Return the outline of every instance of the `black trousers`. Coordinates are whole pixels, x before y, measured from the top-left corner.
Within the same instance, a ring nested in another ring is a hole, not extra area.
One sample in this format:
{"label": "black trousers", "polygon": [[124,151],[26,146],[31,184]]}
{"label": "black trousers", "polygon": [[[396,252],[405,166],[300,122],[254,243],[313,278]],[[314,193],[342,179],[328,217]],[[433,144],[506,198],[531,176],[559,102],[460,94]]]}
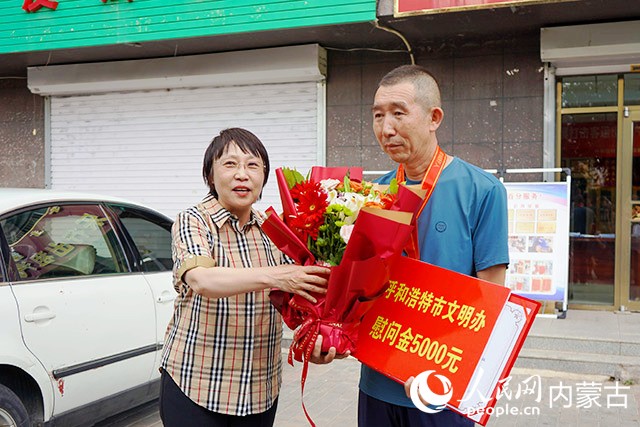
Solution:
{"label": "black trousers", "polygon": [[245,416],[239,416],[216,413],[197,404],[187,397],[168,374],[163,370],[161,376],[161,385],[159,405],[160,417],[165,427],[272,427],[274,423],[278,400],[276,400],[271,408],[264,412]]}
{"label": "black trousers", "polygon": [[472,427],[476,424],[471,420],[450,410],[446,410],[433,414],[428,414],[416,408],[410,408],[391,404],[371,397],[359,390],[358,407],[358,427]]}

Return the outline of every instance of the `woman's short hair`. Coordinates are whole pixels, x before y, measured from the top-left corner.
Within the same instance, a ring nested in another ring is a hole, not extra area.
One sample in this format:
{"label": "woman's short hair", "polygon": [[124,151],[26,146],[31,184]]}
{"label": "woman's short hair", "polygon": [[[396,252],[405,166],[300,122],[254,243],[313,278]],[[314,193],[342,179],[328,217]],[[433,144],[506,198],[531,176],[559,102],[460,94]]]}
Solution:
{"label": "woman's short hair", "polygon": [[[269,158],[265,147],[258,137],[248,130],[240,128],[229,128],[221,131],[211,142],[205,152],[202,173],[205,183],[209,188],[211,195],[218,199],[218,194],[215,188],[213,176],[213,162],[220,159],[227,150],[229,145],[233,142],[238,146],[243,153],[249,153],[260,158],[264,166],[264,174],[263,189],[267,181],[270,169]],[[262,190],[259,196],[262,197]]]}

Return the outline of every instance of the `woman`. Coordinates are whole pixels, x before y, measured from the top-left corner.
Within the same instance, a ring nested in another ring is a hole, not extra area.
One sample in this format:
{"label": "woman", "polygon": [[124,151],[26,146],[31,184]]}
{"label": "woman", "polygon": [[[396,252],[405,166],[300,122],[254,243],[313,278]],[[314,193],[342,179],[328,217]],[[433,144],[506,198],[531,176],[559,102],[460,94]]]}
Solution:
{"label": "woman", "polygon": [[298,294],[314,302],[311,292],[326,293],[328,269],[317,266],[291,265],[260,230],[261,217],[252,207],[261,195],[269,173],[269,160],[264,146],[256,136],[244,129],[232,128],[223,131],[215,137],[205,152],[203,167],[203,177],[211,193],[198,205],[180,213],[173,227],[174,287],[178,293],[173,316],[168,327],[162,359],[160,414],[165,427],[178,426],[273,426],[281,380],[281,318],[269,302],[269,289],[274,288]]}

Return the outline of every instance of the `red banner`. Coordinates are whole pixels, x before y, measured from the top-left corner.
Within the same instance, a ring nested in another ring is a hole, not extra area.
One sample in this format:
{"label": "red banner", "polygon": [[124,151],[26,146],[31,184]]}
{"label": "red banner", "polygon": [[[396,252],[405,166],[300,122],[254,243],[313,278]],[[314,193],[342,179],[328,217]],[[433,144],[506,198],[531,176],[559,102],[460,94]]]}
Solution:
{"label": "red banner", "polygon": [[[617,121],[612,121],[585,122],[577,123],[564,123],[562,126],[561,136],[562,158],[584,158],[588,157],[611,158],[615,158],[617,154]],[[634,157],[640,156],[640,126],[635,125],[633,131],[633,153]]]}
{"label": "red banner", "polygon": [[539,303],[510,293],[508,288],[404,257],[393,266],[387,289],[363,318],[358,334],[357,352],[353,355],[363,363],[401,383],[424,372],[433,372],[450,394],[443,405],[457,411],[483,425],[487,423],[489,409],[495,405],[501,381],[507,378],[540,305]]}
{"label": "red banner", "polygon": [[[395,0],[394,16],[426,14],[437,13],[495,7],[542,3],[549,3],[552,1],[546,0]],[[555,0],[558,2],[568,0]]]}

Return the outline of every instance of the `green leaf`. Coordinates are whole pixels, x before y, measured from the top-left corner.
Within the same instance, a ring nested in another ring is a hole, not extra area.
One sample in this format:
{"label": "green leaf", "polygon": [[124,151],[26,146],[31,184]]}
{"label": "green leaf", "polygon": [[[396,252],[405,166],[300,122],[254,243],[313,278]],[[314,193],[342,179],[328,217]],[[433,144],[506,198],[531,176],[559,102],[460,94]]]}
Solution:
{"label": "green leaf", "polygon": [[344,178],[343,180],[344,186],[344,191],[347,192],[351,192],[350,182],[349,173],[347,173]]}
{"label": "green leaf", "polygon": [[388,194],[397,194],[399,188],[398,183],[396,178],[393,178],[390,182],[387,191]]}
{"label": "green leaf", "polygon": [[288,186],[291,190],[296,184],[301,183],[305,181],[305,179],[302,174],[300,174],[297,170],[284,167],[283,166],[282,171]]}

